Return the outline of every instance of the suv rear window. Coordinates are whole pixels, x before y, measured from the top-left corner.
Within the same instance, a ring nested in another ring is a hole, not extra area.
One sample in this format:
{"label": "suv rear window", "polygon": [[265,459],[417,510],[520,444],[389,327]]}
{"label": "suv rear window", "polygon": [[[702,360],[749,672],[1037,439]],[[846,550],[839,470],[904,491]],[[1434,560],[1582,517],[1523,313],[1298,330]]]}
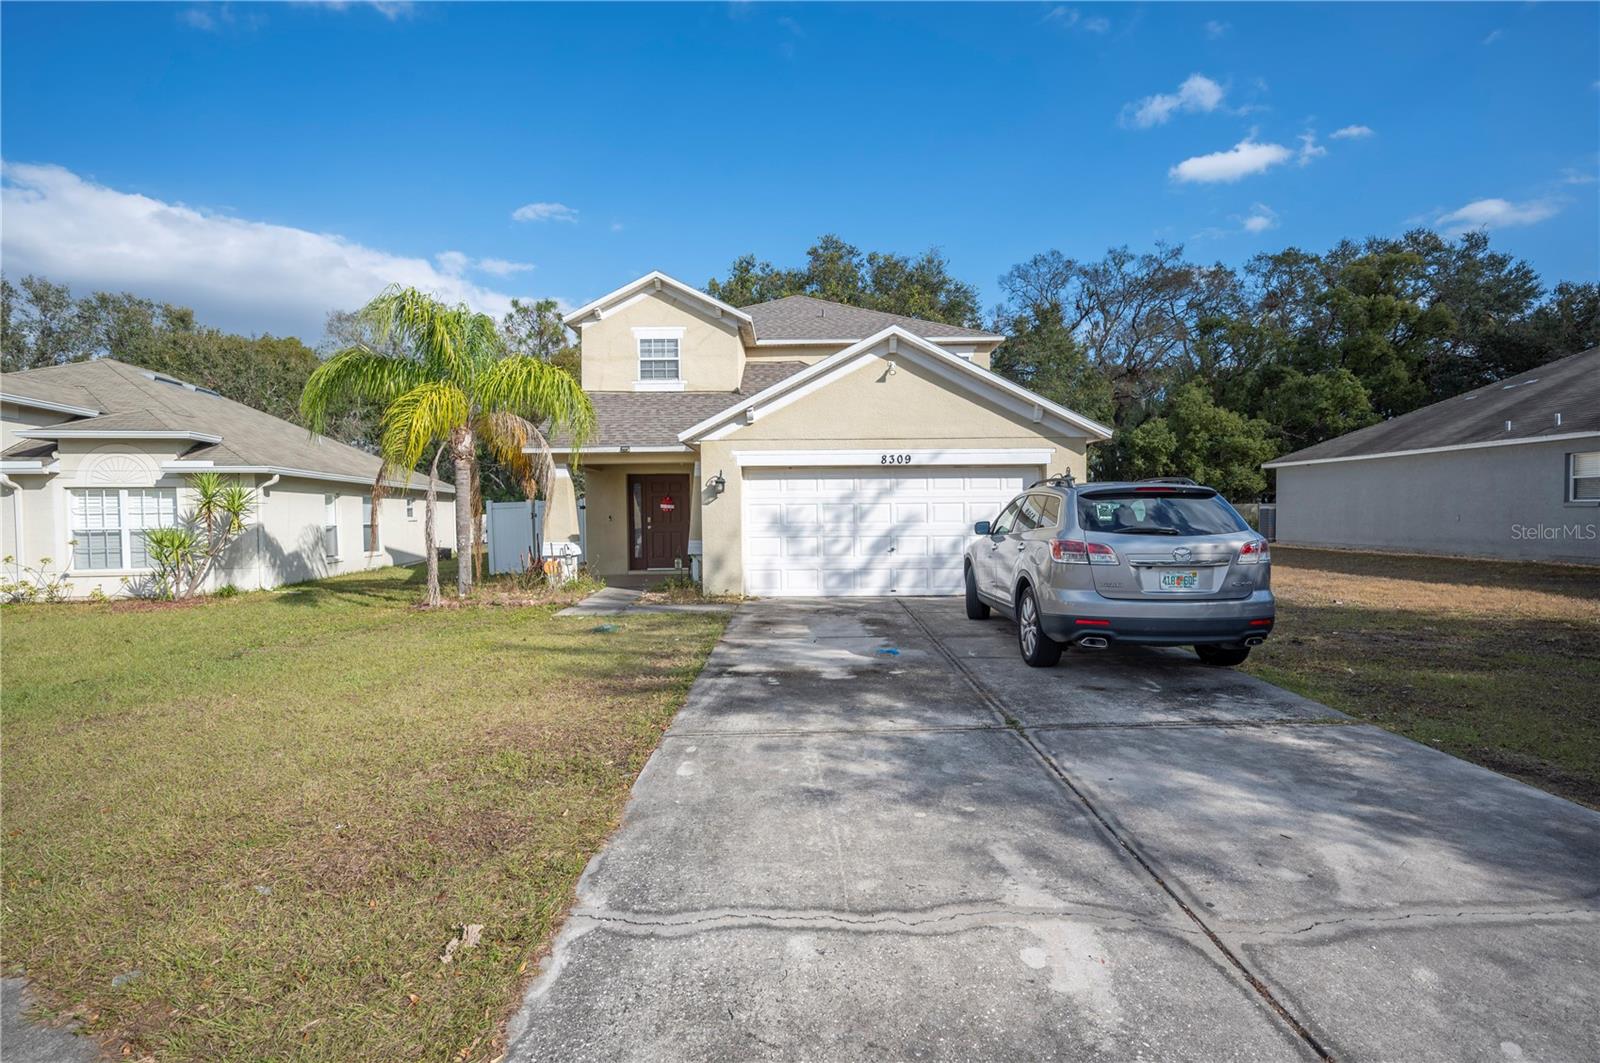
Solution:
{"label": "suv rear window", "polygon": [[1078,500],[1079,522],[1085,531],[1115,534],[1186,535],[1222,534],[1248,530],[1248,525],[1217,495],[1160,495],[1148,493],[1119,492],[1081,496]]}

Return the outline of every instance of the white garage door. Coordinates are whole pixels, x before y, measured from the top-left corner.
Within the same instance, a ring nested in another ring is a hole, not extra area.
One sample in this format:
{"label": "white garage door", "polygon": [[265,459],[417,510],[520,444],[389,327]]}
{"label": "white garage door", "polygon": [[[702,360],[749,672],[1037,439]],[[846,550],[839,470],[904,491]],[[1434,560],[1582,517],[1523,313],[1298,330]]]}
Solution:
{"label": "white garage door", "polygon": [[743,482],[745,592],[763,596],[925,595],[954,594],[962,591],[962,555],[976,521],[994,518],[1006,502],[1039,476],[1033,468],[930,467],[911,469],[745,469]]}

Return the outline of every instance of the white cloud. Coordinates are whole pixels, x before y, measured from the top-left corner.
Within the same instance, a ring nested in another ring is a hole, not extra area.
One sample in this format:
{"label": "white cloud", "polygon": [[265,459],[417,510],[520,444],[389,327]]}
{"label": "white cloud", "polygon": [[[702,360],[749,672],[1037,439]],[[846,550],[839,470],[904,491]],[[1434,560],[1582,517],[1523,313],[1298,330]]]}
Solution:
{"label": "white cloud", "polygon": [[1483,38],[1482,43],[1485,46],[1494,44],[1504,36],[1504,30],[1497,28]]}
{"label": "white cloud", "polygon": [[87,180],[59,166],[4,163],[0,207],[5,223],[0,233],[0,255],[8,275],[38,273],[79,290],[122,290],[193,307],[203,322],[247,333],[268,332],[319,340],[328,310],[357,308],[392,283],[411,285],[499,317],[509,309],[511,295],[473,283],[448,269],[456,263],[455,251],[439,255],[437,263],[371,248],[335,235],[233,217],[116,190]]}
{"label": "white cloud", "polygon": [[1359,139],[1374,136],[1374,130],[1365,125],[1353,124],[1341,128],[1330,134],[1330,139]]}
{"label": "white cloud", "polygon": [[201,7],[187,7],[179,11],[179,20],[190,27],[204,31],[211,31],[217,28],[217,22],[208,11]]}
{"label": "white cloud", "polygon": [[460,276],[473,264],[470,257],[460,251],[446,251],[435,256],[435,261],[439,269],[446,274],[452,276]]}
{"label": "white cloud", "polygon": [[1176,93],[1151,95],[1135,104],[1128,104],[1123,109],[1121,120],[1123,125],[1138,128],[1147,128],[1166,123],[1176,112],[1207,113],[1215,110],[1221,105],[1225,92],[1222,86],[1206,76],[1197,73],[1189,76],[1182,84]]}
{"label": "white cloud", "polygon": [[1314,159],[1327,155],[1327,149],[1317,143],[1315,134],[1310,132],[1299,135],[1301,145],[1297,153],[1297,160],[1299,165],[1304,166]]}
{"label": "white cloud", "polygon": [[610,232],[617,233],[624,231],[624,223],[618,221],[613,221],[610,226]]}
{"label": "white cloud", "polygon": [[497,258],[484,258],[477,261],[477,267],[480,271],[497,276],[508,276],[515,273],[530,271],[535,268],[533,264],[519,262]]}
{"label": "white cloud", "polygon": [[1055,23],[1069,29],[1075,29],[1102,35],[1110,30],[1110,23],[1108,19],[1098,16],[1083,16],[1077,9],[1065,6],[1059,6],[1050,10],[1045,17],[1045,21]]}
{"label": "white cloud", "polygon": [[1438,217],[1434,223],[1449,235],[1458,235],[1467,231],[1501,229],[1535,224],[1555,216],[1561,210],[1561,204],[1549,199],[1531,200],[1519,204],[1500,198],[1487,198],[1474,201]]}
{"label": "white cloud", "polygon": [[1216,40],[1221,38],[1231,31],[1231,24],[1225,22],[1214,20],[1209,20],[1204,25],[1204,29],[1208,39]]}
{"label": "white cloud", "polygon": [[1290,159],[1295,154],[1282,144],[1258,143],[1248,137],[1230,149],[1187,159],[1169,169],[1169,177],[1180,182],[1206,183],[1235,182],[1246,176],[1261,173]]}
{"label": "white cloud", "polygon": [[1263,204],[1257,203],[1251,209],[1250,213],[1243,219],[1241,224],[1244,231],[1253,234],[1258,234],[1277,227],[1278,223],[1278,217],[1275,211]]}
{"label": "white cloud", "polygon": [[1562,168],[1560,183],[1567,185],[1584,185],[1596,183],[1598,177],[1594,173],[1581,171],[1571,167]]}
{"label": "white cloud", "polygon": [[578,220],[578,213],[575,209],[556,202],[532,202],[516,209],[512,214],[514,220],[524,222],[554,221],[574,223]]}

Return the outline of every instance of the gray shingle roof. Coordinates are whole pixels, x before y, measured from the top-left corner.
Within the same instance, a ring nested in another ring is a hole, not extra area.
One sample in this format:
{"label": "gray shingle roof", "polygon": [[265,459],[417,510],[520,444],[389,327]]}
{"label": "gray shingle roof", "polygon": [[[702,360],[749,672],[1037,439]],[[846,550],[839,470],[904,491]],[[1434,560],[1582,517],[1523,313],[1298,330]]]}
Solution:
{"label": "gray shingle roof", "polygon": [[[738,391],[628,392],[590,392],[589,397],[596,413],[598,432],[586,445],[596,447],[677,445],[679,432],[730,407],[742,396],[752,395],[806,368],[806,363],[797,361],[749,361],[746,366]],[[564,438],[551,441],[556,445],[565,445],[571,441]]]}
{"label": "gray shingle roof", "polygon": [[980,330],[928,321],[896,314],[866,309],[803,295],[797,295],[741,308],[754,320],[756,335],[759,341],[848,340],[864,339],[892,325],[897,325],[916,335],[926,338],[955,337],[1000,341],[1003,337]]}
{"label": "gray shingle roof", "polygon": [[1360,457],[1423,449],[1554,436],[1600,430],[1600,347],[1538,367],[1507,379],[1269,461],[1267,467],[1296,462]]}
{"label": "gray shingle roof", "polygon": [[[220,444],[197,443],[180,456],[186,461],[210,461],[220,467],[277,467],[369,482],[375,478],[382,463],[376,456],[332,439],[312,436],[306,429],[243,404],[112,359],[101,359],[0,375],[0,394],[99,409],[101,416],[52,427],[63,431],[128,430],[185,430],[222,437]],[[40,445],[35,441],[23,441],[6,451],[13,458]]]}

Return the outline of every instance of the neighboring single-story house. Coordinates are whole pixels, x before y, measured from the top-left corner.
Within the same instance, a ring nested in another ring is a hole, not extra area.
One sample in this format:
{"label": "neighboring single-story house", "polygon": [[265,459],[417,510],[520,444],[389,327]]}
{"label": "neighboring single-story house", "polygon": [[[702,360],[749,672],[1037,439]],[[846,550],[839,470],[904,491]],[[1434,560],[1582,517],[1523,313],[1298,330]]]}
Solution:
{"label": "neighboring single-story house", "polygon": [[[591,568],[603,576],[669,571],[700,561],[707,591],[756,595],[952,594],[961,589],[962,553],[975,521],[992,518],[1012,495],[1047,474],[1085,475],[1087,446],[1110,437],[1112,430],[995,374],[987,366],[1002,336],[797,295],[739,309],[655,271],[576,309],[565,320],[581,335],[582,383],[596,410],[599,434],[580,449],[586,489],[583,551]],[[546,509],[544,549],[554,552],[578,545],[581,532],[572,480],[559,472]]]}
{"label": "neighboring single-story house", "polygon": [[[140,531],[181,523],[191,506],[186,475],[208,470],[235,477],[257,494],[257,506],[246,531],[232,544],[209,584],[259,589],[340,573],[422,560],[425,476],[390,485],[373,522],[372,487],[382,464],[377,457],[188,383],[108,358],[0,375],[0,541],[12,572],[52,559],[51,571],[67,570],[71,595],[125,593],[149,576]],[[453,489],[440,484],[436,524],[442,544],[453,544]]]}
{"label": "neighboring single-story house", "polygon": [[1600,563],[1600,347],[1267,462],[1277,479],[1277,539],[1283,543],[1467,556]]}

